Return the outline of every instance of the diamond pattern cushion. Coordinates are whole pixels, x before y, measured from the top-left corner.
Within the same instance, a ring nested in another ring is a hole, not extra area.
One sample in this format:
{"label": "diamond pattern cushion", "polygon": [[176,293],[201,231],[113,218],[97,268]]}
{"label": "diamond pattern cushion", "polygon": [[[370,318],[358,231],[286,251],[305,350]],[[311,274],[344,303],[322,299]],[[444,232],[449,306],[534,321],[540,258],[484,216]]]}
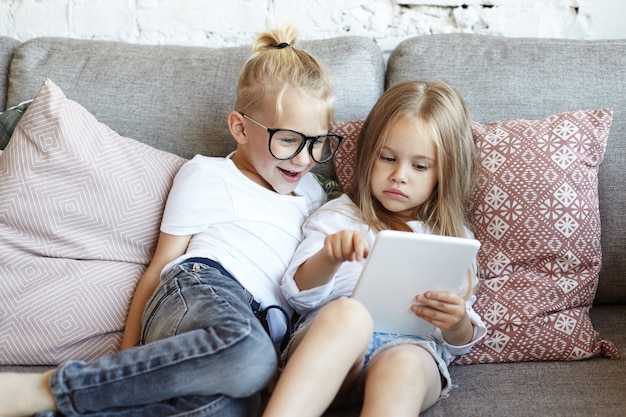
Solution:
{"label": "diamond pattern cushion", "polygon": [[473,128],[480,161],[478,188],[472,198],[471,207],[473,227],[476,236],[482,243],[479,259],[482,282],[475,309],[483,318],[488,327],[488,337],[464,356],[456,359],[458,363],[471,363],[585,359],[600,355],[615,358],[619,355],[612,342],[601,339],[593,327],[588,314],[595,296],[602,259],[600,240],[600,222],[597,188],[597,172],[604,155],[612,119],[612,109],[592,111],[571,111],[535,121],[515,119],[486,124],[473,123]]}
{"label": "diamond pattern cushion", "polygon": [[357,120],[337,123],[332,130],[335,133],[344,137],[339,148],[333,158],[337,179],[339,183],[344,190],[348,189],[351,183],[353,177],[355,165],[355,161],[356,145],[360,131],[363,125],[364,120]]}
{"label": "diamond pattern cushion", "polygon": [[[588,314],[595,296],[601,264],[600,227],[597,187],[597,172],[604,155],[612,119],[611,108],[592,111],[572,111],[537,120],[510,119],[487,124],[473,123],[473,130],[480,160],[477,187],[468,208],[475,235],[482,245],[479,255],[481,278],[475,308],[488,326],[488,337],[478,344],[467,354],[456,359],[456,364],[552,360],[573,360],[601,356],[616,358],[620,355],[613,343],[601,338],[593,327]],[[346,136],[335,159],[337,176],[343,187],[350,184],[354,170],[356,142],[363,121],[348,121],[337,125],[336,131]]]}
{"label": "diamond pattern cushion", "polygon": [[137,280],[150,260],[156,243],[163,208],[173,177],[184,160],[131,139],[122,137],[98,121],[79,104],[66,98],[61,90],[50,80],[46,80],[18,125],[0,160],[0,335],[0,364],[26,365],[57,364],[68,359],[90,360],[118,350],[129,304]]}

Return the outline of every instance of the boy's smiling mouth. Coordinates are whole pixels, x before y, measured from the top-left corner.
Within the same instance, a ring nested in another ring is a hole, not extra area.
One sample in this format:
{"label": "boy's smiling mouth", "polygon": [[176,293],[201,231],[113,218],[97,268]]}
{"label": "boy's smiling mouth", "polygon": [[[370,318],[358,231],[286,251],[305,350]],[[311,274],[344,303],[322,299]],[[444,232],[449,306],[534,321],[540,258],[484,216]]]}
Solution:
{"label": "boy's smiling mouth", "polygon": [[278,168],[283,175],[289,179],[296,179],[300,176],[300,172],[287,170],[279,167],[280,168]]}

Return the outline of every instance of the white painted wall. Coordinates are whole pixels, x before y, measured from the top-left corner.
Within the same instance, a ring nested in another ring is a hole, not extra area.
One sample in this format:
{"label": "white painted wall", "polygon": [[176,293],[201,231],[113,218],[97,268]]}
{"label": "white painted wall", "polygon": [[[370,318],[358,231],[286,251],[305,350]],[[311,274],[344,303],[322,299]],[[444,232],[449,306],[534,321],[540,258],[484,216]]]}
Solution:
{"label": "white painted wall", "polygon": [[0,36],[9,36],[21,40],[42,36],[56,36],[91,39],[119,40],[133,43],[195,45],[214,47],[249,44],[258,31],[288,21],[299,27],[301,39],[325,38],[344,35],[362,35],[374,38],[384,52],[388,52],[400,41],[410,36],[434,33],[465,32],[515,37],[548,37],[585,39],[626,38],[626,1],[622,0],[0,0]]}

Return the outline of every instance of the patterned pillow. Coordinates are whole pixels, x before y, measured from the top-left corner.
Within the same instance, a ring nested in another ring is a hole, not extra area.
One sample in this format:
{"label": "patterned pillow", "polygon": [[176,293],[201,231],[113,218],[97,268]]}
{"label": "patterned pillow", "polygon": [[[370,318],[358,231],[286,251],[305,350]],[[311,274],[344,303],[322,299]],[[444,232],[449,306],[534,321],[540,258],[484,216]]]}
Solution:
{"label": "patterned pillow", "polygon": [[134,140],[122,137],[97,120],[80,105],[68,99],[52,81],[46,80],[18,125],[0,160],[0,333],[0,364],[24,365],[55,364],[68,359],[90,360],[118,350],[130,300],[137,280],[149,262],[155,246],[163,207],[173,177],[184,160],[178,156],[157,150]]}
{"label": "patterned pillow", "polygon": [[347,190],[351,184],[354,172],[355,164],[356,143],[364,122],[363,120],[357,120],[338,123],[332,128],[333,132],[344,137],[339,148],[333,158],[337,180],[343,189]]}
{"label": "patterned pillow", "polygon": [[[619,355],[614,345],[600,337],[593,327],[588,314],[595,295],[601,262],[600,225],[597,189],[597,170],[603,158],[612,120],[611,108],[594,111],[572,111],[536,121],[512,119],[486,124],[472,123],[480,161],[477,189],[468,208],[475,235],[482,243],[479,258],[482,282],[477,292],[476,311],[482,316],[488,327],[488,337],[467,354],[456,359],[457,364],[525,361],[582,359],[600,355],[615,358]],[[349,184],[354,170],[354,151],[362,121],[340,123],[337,129],[347,136],[341,146],[343,153],[335,158],[337,176],[342,185]]]}
{"label": "patterned pillow", "polygon": [[583,359],[600,355],[615,358],[619,355],[612,342],[601,339],[593,327],[588,314],[595,296],[601,264],[600,221],[597,188],[597,172],[604,155],[612,118],[611,108],[592,111],[571,111],[535,121],[513,119],[485,124],[474,123],[473,128],[480,161],[478,185],[470,206],[475,235],[482,243],[479,259],[482,281],[475,308],[488,326],[488,336],[466,355],[457,359],[457,363],[471,363]]}

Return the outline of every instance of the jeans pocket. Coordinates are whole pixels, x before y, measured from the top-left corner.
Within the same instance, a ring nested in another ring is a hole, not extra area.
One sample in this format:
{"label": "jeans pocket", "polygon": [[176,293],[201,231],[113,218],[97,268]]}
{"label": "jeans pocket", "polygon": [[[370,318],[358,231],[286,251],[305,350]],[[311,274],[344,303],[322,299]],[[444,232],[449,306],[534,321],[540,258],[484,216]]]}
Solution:
{"label": "jeans pocket", "polygon": [[[173,278],[163,283],[161,283],[153,295],[149,300],[144,311],[142,322],[141,344],[145,344],[166,337],[174,335],[179,323],[186,314],[188,310],[180,294],[180,289],[175,283],[176,279]],[[163,317],[167,317],[167,320],[162,320]],[[166,308],[167,312],[163,310]]]}

